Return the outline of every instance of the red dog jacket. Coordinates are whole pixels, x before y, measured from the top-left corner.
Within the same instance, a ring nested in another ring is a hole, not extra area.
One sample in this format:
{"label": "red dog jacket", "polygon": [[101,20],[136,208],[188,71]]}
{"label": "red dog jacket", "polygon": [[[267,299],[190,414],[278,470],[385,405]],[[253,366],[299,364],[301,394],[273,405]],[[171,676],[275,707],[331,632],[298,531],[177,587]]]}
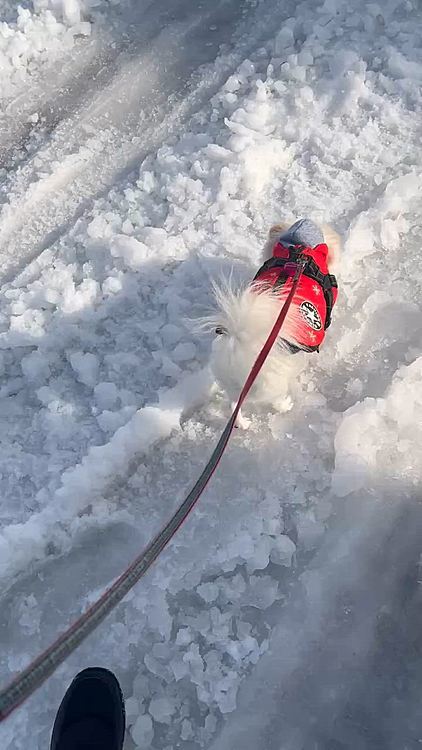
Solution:
{"label": "red dog jacket", "polygon": [[290,291],[298,260],[304,257],[307,261],[295,293],[292,304],[299,313],[295,315],[294,336],[294,341],[285,340],[292,352],[301,350],[310,351],[318,351],[324,339],[326,330],[331,322],[331,313],[337,298],[337,282],[335,276],[329,273],[327,264],[328,248],[326,244],[319,244],[313,248],[297,245],[293,247],[286,247],[279,241],[274,245],[272,258],[266,261],[255,276],[254,283],[275,289],[280,289],[280,296],[284,298]]}

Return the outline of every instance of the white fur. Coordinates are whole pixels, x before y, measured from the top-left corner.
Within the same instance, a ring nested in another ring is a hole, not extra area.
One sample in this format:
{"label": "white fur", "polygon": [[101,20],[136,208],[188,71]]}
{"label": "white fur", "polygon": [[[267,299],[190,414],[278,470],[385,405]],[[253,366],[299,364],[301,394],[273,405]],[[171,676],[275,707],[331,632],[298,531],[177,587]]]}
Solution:
{"label": "white fur", "polygon": [[[280,299],[268,292],[256,293],[249,287],[241,291],[225,296],[220,311],[219,323],[227,333],[216,336],[212,346],[211,367],[217,382],[224,390],[231,401],[236,401],[242,387],[280,312]],[[281,408],[289,393],[288,383],[292,377],[296,378],[301,368],[301,363],[285,351],[282,346],[275,345],[272,349],[257,379],[251,389],[249,396],[255,403],[273,403]]]}
{"label": "white fur", "polygon": [[340,237],[330,225],[325,224],[321,226],[324,236],[325,242],[328,248],[327,264],[330,272],[334,274],[338,271],[342,246]]}
{"label": "white fur", "polygon": [[[216,336],[212,346],[211,367],[217,383],[227,394],[231,402],[236,402],[245,381],[280,312],[284,298],[268,289],[248,286],[237,290],[233,289],[230,281],[223,281],[220,285],[214,284],[214,293],[218,310],[217,314],[202,320],[199,326],[203,329],[223,328],[224,333]],[[272,349],[248,397],[256,403],[271,404],[281,411],[289,410],[293,404],[292,398],[299,374],[308,360],[302,353],[291,355],[279,340]],[[329,226],[323,226],[324,236],[329,249],[328,263],[330,270],[336,265],[340,249],[340,238]],[[295,340],[295,328],[301,299],[295,299],[288,312],[281,334],[290,340]],[[284,223],[271,228],[263,253],[262,262],[272,256],[272,248],[278,237],[291,225]],[[239,426],[247,427],[247,421],[240,415]]]}
{"label": "white fur", "polygon": [[272,250],[274,245],[278,240],[281,235],[288,230],[292,223],[284,222],[275,225],[270,228],[267,239],[262,251],[261,258],[261,265],[268,259],[272,257]]}

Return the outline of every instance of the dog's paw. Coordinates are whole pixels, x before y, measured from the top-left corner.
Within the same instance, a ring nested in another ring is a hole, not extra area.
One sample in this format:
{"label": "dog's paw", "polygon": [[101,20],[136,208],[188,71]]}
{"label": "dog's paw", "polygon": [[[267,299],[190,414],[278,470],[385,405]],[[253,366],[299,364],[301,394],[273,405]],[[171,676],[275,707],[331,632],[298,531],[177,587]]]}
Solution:
{"label": "dog's paw", "polygon": [[235,428],[243,430],[248,430],[251,424],[251,419],[241,416],[243,417],[238,417],[235,424]]}
{"label": "dog's paw", "polygon": [[290,412],[294,405],[293,399],[289,396],[285,396],[287,397],[282,398],[275,402],[274,401],[274,406],[276,410],[280,413],[285,413]]}
{"label": "dog's paw", "polygon": [[[235,427],[239,429],[246,430],[250,427],[251,423],[251,419],[244,417],[240,410],[239,412],[236,420]],[[236,405],[233,405],[233,409],[234,407]]]}

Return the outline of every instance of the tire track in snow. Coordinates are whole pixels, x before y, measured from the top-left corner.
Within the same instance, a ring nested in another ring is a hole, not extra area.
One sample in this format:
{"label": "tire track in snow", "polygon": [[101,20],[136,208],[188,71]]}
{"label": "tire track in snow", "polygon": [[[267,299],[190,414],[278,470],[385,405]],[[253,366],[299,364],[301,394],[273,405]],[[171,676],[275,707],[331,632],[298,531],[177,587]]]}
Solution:
{"label": "tire track in snow", "polygon": [[[105,60],[105,68],[94,88],[90,82],[88,94],[68,117],[64,109],[65,119],[55,127],[46,142],[5,181],[2,190],[6,198],[0,213],[0,263],[3,281],[8,279],[58,237],[75,218],[87,208],[92,200],[125,175],[168,137],[177,133],[188,116],[202,106],[247,54],[249,47],[256,48],[260,40],[271,34],[271,25],[279,18],[288,16],[289,6],[277,9],[277,3],[268,2],[256,9],[249,1],[221,0],[211,8],[200,5],[193,8],[190,0],[181,0],[178,7],[172,9],[173,21],[156,35],[156,23],[150,23],[152,39],[139,46],[135,33],[142,18],[136,17],[131,33],[134,38],[118,56]],[[209,64],[217,55],[219,47],[227,44],[233,49],[217,58],[214,65]],[[83,76],[77,85],[80,92],[84,81]],[[162,12],[161,4],[152,14]]]}

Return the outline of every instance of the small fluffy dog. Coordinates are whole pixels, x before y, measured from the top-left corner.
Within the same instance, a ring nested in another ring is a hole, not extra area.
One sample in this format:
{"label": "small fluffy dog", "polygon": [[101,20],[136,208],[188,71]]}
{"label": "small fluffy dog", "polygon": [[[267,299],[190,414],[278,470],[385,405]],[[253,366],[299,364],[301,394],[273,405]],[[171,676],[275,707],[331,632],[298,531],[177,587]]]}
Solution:
{"label": "small fluffy dog", "polygon": [[[332,273],[336,265],[340,249],[340,238],[328,225],[321,228],[308,219],[301,219],[291,226],[282,223],[271,228],[263,251],[262,265],[251,284],[243,289],[235,290],[229,281],[214,285],[214,293],[218,308],[218,315],[207,318],[202,327],[215,329],[216,337],[212,345],[211,367],[217,383],[227,394],[230,400],[234,404],[255,361],[270,332],[290,289],[299,258],[306,258],[306,264],[278,338],[248,396],[255,402],[270,404],[280,411],[287,411],[294,405],[290,394],[305,363],[299,352],[318,352],[331,321],[331,312],[337,297],[337,282]],[[239,413],[238,426],[246,428],[250,422]]]}

